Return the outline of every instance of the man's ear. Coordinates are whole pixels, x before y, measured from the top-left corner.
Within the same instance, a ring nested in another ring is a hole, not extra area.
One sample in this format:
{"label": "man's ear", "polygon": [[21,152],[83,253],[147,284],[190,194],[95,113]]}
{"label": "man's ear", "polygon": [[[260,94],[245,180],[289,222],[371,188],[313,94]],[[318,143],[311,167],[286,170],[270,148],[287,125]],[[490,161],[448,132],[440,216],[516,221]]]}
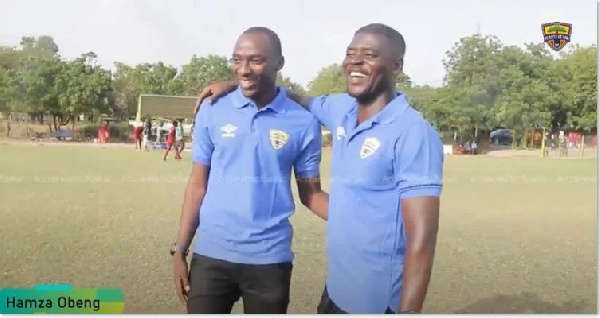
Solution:
{"label": "man's ear", "polygon": [[279,61],[277,65],[277,71],[281,71],[284,66],[285,62],[285,60],[283,56],[282,56]]}
{"label": "man's ear", "polygon": [[397,59],[394,65],[394,68],[393,73],[395,77],[399,77],[403,72],[403,59],[401,58],[399,59]]}

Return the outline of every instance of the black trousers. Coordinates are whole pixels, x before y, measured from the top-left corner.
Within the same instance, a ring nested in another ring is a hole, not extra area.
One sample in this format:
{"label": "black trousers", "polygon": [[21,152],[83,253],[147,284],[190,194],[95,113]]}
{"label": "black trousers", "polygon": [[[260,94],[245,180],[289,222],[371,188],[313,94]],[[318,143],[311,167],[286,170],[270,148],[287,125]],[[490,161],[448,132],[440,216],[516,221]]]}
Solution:
{"label": "black trousers", "polygon": [[[322,294],[320,302],[317,308],[317,314],[349,314],[346,312],[337,306],[334,301],[329,297],[326,286]],[[385,314],[396,314],[388,307],[385,312]]]}
{"label": "black trousers", "polygon": [[189,278],[190,288],[188,295],[187,310],[189,314],[230,314],[234,304],[242,297],[245,314],[286,314],[289,302],[291,274],[293,266],[291,262],[265,265],[238,264],[194,254],[190,266]]}

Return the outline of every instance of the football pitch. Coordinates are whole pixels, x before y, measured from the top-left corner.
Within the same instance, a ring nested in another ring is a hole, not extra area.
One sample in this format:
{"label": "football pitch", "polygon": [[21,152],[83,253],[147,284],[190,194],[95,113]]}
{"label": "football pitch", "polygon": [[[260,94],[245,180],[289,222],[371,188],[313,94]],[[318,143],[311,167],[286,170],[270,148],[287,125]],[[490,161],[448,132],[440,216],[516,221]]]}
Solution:
{"label": "football pitch", "polygon": [[[177,234],[183,192],[190,168],[189,152],[183,152],[184,161],[163,161],[160,152],[145,153],[128,148],[108,148],[75,146],[0,145],[0,268],[0,288],[11,286],[30,287],[37,284],[71,284],[76,287],[121,288],[125,294],[125,313],[184,313],[173,290],[171,259],[168,251]],[[446,158],[440,226],[434,269],[424,313],[597,313],[597,178],[596,159],[495,158],[483,156]],[[295,259],[289,313],[315,313],[325,279],[325,223],[307,210],[296,200],[297,211],[293,218]],[[330,155],[326,150],[322,166],[324,188],[328,190]],[[234,312],[241,312],[239,303]]]}

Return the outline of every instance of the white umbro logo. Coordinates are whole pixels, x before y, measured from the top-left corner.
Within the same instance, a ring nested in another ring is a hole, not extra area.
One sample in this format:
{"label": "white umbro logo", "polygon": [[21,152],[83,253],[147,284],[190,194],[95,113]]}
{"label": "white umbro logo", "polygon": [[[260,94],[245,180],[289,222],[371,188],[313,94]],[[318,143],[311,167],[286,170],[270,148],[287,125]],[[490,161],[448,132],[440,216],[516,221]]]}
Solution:
{"label": "white umbro logo", "polygon": [[337,127],[336,134],[336,138],[337,140],[341,140],[342,137],[345,137],[345,128],[343,127]]}
{"label": "white umbro logo", "polygon": [[238,130],[237,129],[237,127],[236,127],[231,124],[228,124],[224,126],[219,129],[223,132],[222,137],[229,138],[233,137],[235,136],[234,131]]}

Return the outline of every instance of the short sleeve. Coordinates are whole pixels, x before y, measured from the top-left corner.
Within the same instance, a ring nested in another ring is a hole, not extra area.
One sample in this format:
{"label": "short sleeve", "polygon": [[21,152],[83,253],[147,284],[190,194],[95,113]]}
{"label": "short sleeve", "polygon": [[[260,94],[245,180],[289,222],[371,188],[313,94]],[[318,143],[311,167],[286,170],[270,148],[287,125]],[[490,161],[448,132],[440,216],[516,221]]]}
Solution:
{"label": "short sleeve", "polygon": [[314,114],[321,124],[331,131],[335,131],[336,127],[340,124],[343,118],[356,103],[355,99],[346,94],[331,94],[333,95],[312,96],[308,109],[313,114]]}
{"label": "short sleeve", "polygon": [[407,129],[397,141],[395,146],[394,161],[394,177],[399,190],[401,199],[412,197],[429,196],[440,196],[443,182],[443,146],[440,138],[437,133],[425,120],[413,125]]}
{"label": "short sleeve", "polygon": [[210,167],[212,154],[214,150],[214,145],[211,138],[209,129],[210,125],[210,118],[209,114],[211,105],[207,103],[203,103],[196,115],[195,127],[193,131],[192,148],[192,158],[193,162],[205,165]]}
{"label": "short sleeve", "polygon": [[296,176],[303,178],[308,178],[317,177],[320,172],[320,165],[322,153],[321,137],[321,126],[316,118],[312,120],[312,121],[304,134],[302,142],[302,146],[300,154],[294,162],[294,168]]}

